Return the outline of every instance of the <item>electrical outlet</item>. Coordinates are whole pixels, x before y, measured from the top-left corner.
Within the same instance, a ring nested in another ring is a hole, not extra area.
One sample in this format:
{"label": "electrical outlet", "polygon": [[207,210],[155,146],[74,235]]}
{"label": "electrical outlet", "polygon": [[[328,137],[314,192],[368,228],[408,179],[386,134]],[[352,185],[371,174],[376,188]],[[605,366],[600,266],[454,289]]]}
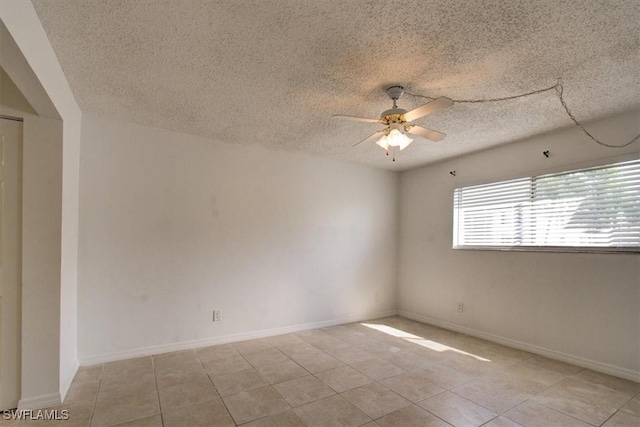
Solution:
{"label": "electrical outlet", "polygon": [[458,305],[458,312],[463,312],[464,310],[464,306],[463,302],[459,302]]}
{"label": "electrical outlet", "polygon": [[221,321],[221,310],[214,310],[213,315],[213,322],[216,322]]}

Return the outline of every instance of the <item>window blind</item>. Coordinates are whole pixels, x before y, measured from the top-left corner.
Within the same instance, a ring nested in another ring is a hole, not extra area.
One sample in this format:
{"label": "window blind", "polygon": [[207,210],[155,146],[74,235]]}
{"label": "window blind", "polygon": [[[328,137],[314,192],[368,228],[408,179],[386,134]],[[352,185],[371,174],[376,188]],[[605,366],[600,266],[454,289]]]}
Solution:
{"label": "window blind", "polygon": [[498,249],[515,248],[574,248],[640,251],[640,159],[599,167],[523,178],[455,189],[454,194],[454,248],[494,248]]}

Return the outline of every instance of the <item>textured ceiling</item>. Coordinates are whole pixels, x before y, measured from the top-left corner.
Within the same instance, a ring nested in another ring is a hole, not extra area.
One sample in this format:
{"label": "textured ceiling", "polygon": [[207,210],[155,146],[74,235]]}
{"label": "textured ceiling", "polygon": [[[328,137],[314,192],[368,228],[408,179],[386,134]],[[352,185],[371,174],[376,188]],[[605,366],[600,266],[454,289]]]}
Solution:
{"label": "textured ceiling", "polygon": [[[412,93],[463,99],[507,96],[553,85],[558,77],[563,76],[566,101],[581,121],[603,117],[640,107],[640,2],[633,0],[508,0],[413,0],[396,1],[279,0],[231,1],[121,0],[95,1],[78,0],[32,1],[83,112],[214,138],[224,141],[327,156],[389,169],[401,170],[570,125],[553,91],[512,101],[477,104],[459,104],[418,121],[422,125],[449,134],[443,142],[414,141],[393,164],[374,143],[352,148],[352,144],[378,129],[377,125],[334,120],[332,114],[345,114],[376,118],[391,105],[383,90],[391,84],[402,84]],[[405,95],[398,105],[410,110],[427,100]]]}

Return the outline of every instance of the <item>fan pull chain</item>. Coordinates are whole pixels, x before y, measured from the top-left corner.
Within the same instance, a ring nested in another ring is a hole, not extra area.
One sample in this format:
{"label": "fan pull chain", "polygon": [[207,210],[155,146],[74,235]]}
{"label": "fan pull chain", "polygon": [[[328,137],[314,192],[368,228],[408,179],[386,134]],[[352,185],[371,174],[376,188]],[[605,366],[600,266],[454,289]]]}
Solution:
{"label": "fan pull chain", "polygon": [[[479,103],[503,101],[525,97],[553,90],[555,91],[565,112],[576,126],[582,130],[584,134],[594,142],[602,146],[610,148],[623,148],[629,146],[640,138],[640,134],[639,134],[626,143],[619,145],[614,145],[603,142],[594,137],[582,124],[575,116],[569,108],[566,103],[563,96],[563,87],[561,78],[558,78],[555,85],[545,88],[507,97],[483,99],[451,99],[455,103]],[[408,95],[431,100],[436,98],[408,92],[404,92]]]}

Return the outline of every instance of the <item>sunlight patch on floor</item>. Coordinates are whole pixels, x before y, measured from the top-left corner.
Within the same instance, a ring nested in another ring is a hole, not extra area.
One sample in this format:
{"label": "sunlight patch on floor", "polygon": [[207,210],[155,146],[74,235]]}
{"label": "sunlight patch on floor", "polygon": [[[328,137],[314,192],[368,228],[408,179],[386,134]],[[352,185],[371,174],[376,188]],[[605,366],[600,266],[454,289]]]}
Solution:
{"label": "sunlight patch on floor", "polygon": [[360,324],[364,326],[392,336],[404,339],[404,340],[429,349],[434,351],[441,352],[449,351],[475,358],[480,361],[490,362],[490,360],[480,356],[430,340],[424,338],[386,325],[363,323]]}

